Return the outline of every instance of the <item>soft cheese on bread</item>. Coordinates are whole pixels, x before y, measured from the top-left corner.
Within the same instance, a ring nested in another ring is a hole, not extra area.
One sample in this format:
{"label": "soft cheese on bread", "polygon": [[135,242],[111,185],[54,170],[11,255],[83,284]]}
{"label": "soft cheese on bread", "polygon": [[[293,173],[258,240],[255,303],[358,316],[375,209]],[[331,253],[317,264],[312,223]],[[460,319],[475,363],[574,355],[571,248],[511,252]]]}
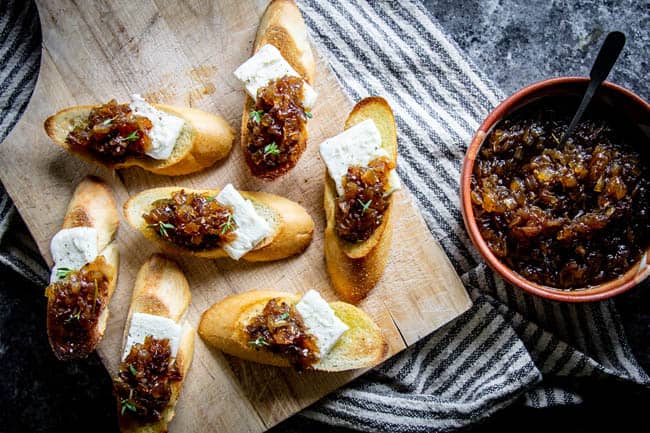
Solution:
{"label": "soft cheese on bread", "polygon": [[272,229],[267,221],[257,213],[251,201],[246,199],[229,183],[219,193],[216,198],[218,203],[233,208],[233,218],[237,226],[233,233],[237,237],[222,247],[231,258],[238,260],[244,255],[252,250],[263,240],[272,233]]}
{"label": "soft cheese on bread", "polygon": [[[44,123],[45,131],[55,144],[81,159],[113,169],[118,169],[136,166],[157,174],[173,176],[193,173],[211,166],[230,152],[234,138],[234,131],[223,118],[216,114],[189,107],[178,107],[147,102],[138,95],[133,95],[131,103],[117,104],[114,100],[104,104],[75,106],[66,108],[47,118]],[[141,119],[134,122],[134,115],[148,119],[147,123]],[[128,114],[121,108],[126,105],[130,109]],[[122,126],[138,129],[121,130]],[[139,146],[144,138],[145,146]],[[128,143],[139,143],[133,147]],[[113,122],[117,116],[119,122]]]}
{"label": "soft cheese on bread", "polygon": [[309,290],[296,305],[296,309],[300,314],[309,333],[316,337],[316,341],[321,359],[325,357],[343,334],[350,328],[337,317],[334,311],[330,306],[320,295],[316,290]]}
{"label": "soft cheese on bread", "polygon": [[[270,44],[266,44],[259,49],[255,54],[235,70],[234,75],[243,83],[246,90],[254,101],[257,97],[257,91],[261,88],[266,87],[270,81],[286,76],[300,77],[293,67],[283,58],[279,50],[274,46]],[[303,83],[303,103],[306,108],[312,108],[316,102],[317,94],[313,88],[306,82]]]}
{"label": "soft cheese on bread", "polygon": [[48,337],[55,356],[61,360],[85,358],[93,351],[103,336],[109,313],[108,306],[116,285],[119,262],[119,254],[116,242],[112,240],[119,223],[119,218],[112,192],[106,183],[96,177],[88,177],[81,181],[75,190],[64,217],[62,229],[53,236],[50,246],[52,258],[54,263],[50,279],[50,285],[44,290],[48,300],[46,321]]}
{"label": "soft cheese on bread", "polygon": [[134,312],[131,318],[126,342],[122,356],[122,360],[127,356],[134,344],[144,344],[145,338],[149,335],[157,339],[168,339],[170,345],[172,357],[176,357],[182,332],[182,326],[173,320],[160,316],[146,313]]}
{"label": "soft cheese on bread", "polygon": [[[385,157],[390,159],[390,155],[382,146],[382,138],[377,127],[372,119],[367,119],[324,141],[320,146],[320,154],[335,184],[337,192],[341,196],[344,192],[342,181],[350,166],[357,166],[366,167],[374,158]],[[394,168],[389,174],[388,194],[400,189],[400,181]]]}
{"label": "soft cheese on bread", "polygon": [[54,264],[50,278],[50,282],[54,282],[61,279],[61,271],[76,270],[81,269],[84,265],[93,261],[98,255],[98,233],[96,228],[80,226],[80,227],[65,228],[56,233],[51,241],[50,246],[51,253]]}
{"label": "soft cheese on bread", "polygon": [[182,271],[176,263],[156,253],[144,262],[137,274],[123,339],[124,346],[120,358],[117,375],[113,380],[113,392],[116,397],[119,427],[123,433],[162,433],[168,431],[168,426],[174,416],[183,383],[188,374],[193,356],[195,331],[183,317],[191,300],[189,285]]}
{"label": "soft cheese on bread", "polygon": [[[314,221],[304,208],[297,203],[283,197],[262,192],[237,191],[230,184],[221,191],[216,189],[204,190],[176,187],[163,187],[146,190],[131,197],[124,205],[124,215],[128,223],[143,234],[147,239],[155,243],[171,254],[187,254],[205,258],[217,258],[228,257],[250,261],[271,261],[286,258],[304,251],[312,240]],[[187,194],[199,195],[210,200],[214,199],[219,205],[232,208],[232,219],[235,223],[233,233],[236,238],[207,249],[191,249],[179,243],[175,243],[162,235],[160,230],[152,226],[145,220],[145,216],[152,212],[155,202],[168,199],[182,191]]]}
{"label": "soft cheese on bread", "polygon": [[[213,305],[203,313],[198,330],[199,334],[205,342],[229,354],[251,361],[281,367],[291,367],[333,372],[375,366],[385,357],[387,346],[380,328],[363,310],[344,302],[326,302],[317,292],[310,290],[304,296],[278,291],[254,290],[226,297]],[[268,327],[260,333],[260,327]]]}
{"label": "soft cheese on bread", "polygon": [[145,154],[155,159],[162,160],[168,159],[172,154],[175,146],[185,122],[182,118],[167,113],[154,107],[137,94],[132,95],[132,101],[129,105],[135,114],[148,118],[153,125],[149,133],[151,140],[151,148],[145,151]]}
{"label": "soft cheese on bread", "polygon": [[[324,142],[320,147],[321,156],[327,167],[324,192],[324,207],[327,221],[324,246],[327,269],[333,286],[340,298],[346,301],[355,303],[364,298],[379,281],[388,262],[392,233],[392,211],[396,201],[393,193],[400,185],[394,168],[397,164],[398,144],[396,126],[393,113],[387,101],[380,97],[369,97],[358,102],[346,120],[344,132]],[[376,176],[365,177],[361,174],[373,169],[369,164],[378,164],[381,169],[381,188],[373,192]],[[345,189],[342,181],[351,165],[360,166],[351,170],[352,178],[345,177]],[[382,161],[372,161],[382,156]],[[366,213],[367,208],[372,209],[370,214]]]}

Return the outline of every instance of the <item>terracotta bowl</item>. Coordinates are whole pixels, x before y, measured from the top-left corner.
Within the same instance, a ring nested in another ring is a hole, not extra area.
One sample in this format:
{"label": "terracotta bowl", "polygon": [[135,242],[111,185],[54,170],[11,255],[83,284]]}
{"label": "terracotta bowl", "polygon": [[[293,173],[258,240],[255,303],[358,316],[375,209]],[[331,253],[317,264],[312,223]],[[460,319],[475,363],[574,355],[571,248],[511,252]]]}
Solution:
{"label": "terracotta bowl", "polygon": [[[570,291],[561,290],[535,283],[526,279],[509,268],[494,255],[481,235],[475,220],[470,195],[473,166],[479,149],[487,135],[496,124],[516,111],[533,103],[543,105],[545,99],[550,100],[555,97],[576,97],[576,106],[587,85],[589,79],[578,77],[563,77],[538,82],[523,89],[510,96],[490,113],[473,137],[464,159],[461,176],[461,202],[465,225],[472,241],[489,265],[510,283],[526,291],[552,300],[568,302],[581,302],[602,300],[619,294],[630,289],[638,284],[650,274],[648,263],[650,259],[650,247],[639,261],[623,275],[615,279],[599,285]],[[601,86],[590,106],[599,108],[600,112],[614,113],[637,125],[642,134],[646,137],[645,145],[650,149],[650,104],[625,88],[606,82]]]}

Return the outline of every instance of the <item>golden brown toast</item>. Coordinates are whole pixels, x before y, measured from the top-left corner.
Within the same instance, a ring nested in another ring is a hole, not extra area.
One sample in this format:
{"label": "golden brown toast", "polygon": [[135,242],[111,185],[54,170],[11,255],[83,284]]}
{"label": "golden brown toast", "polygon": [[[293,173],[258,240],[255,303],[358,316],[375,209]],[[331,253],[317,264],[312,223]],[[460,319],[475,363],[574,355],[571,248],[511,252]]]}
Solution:
{"label": "golden brown toast", "polygon": [[[176,263],[159,254],[150,257],[142,266],[137,275],[128,316],[125,326],[123,340],[123,347],[126,342],[132,315],[137,312],[161,316],[179,322],[190,304],[191,296],[188,283],[183,273]],[[161,433],[166,432],[169,423],[175,415],[175,408],[183,382],[187,375],[193,356],[195,331],[185,320],[182,324],[183,329],[175,362],[182,375],[182,380],[171,383],[172,393],[168,407],[162,412],[160,421],[152,423],[141,424],[121,416],[118,416],[120,430],[125,433]],[[121,413],[121,405],[118,401],[118,415]]]}
{"label": "golden brown toast", "polygon": [[[282,367],[289,367],[290,364],[286,357],[263,350],[257,350],[249,344],[245,328],[252,318],[260,314],[270,299],[277,298],[291,305],[296,304],[301,299],[300,295],[277,291],[255,290],[230,296],[215,304],[203,313],[198,330],[200,336],[207,343],[227,353],[250,361]],[[387,345],[380,329],[364,311],[352,305],[342,302],[332,302],[330,305],[337,317],[343,321],[350,329],[344,333],[327,355],[313,366],[315,370],[333,372],[375,366],[386,356]]]}
{"label": "golden brown toast", "polygon": [[71,148],[66,141],[67,136],[76,126],[86,124],[89,114],[94,106],[88,105],[72,107],[62,110],[45,120],[44,126],[46,133],[55,143],[76,156],[87,161],[113,169],[117,169],[137,166],[157,174],[173,176],[187,174],[199,171],[211,166],[217,161],[225,157],[230,151],[234,137],[234,131],[222,117],[193,108],[186,108],[155,104],[151,104],[156,108],[183,119],[185,123],[171,156],[165,160],[158,160],[147,157],[129,157],[123,162],[113,164],[104,162],[89,152]]}
{"label": "golden brown toast", "polygon": [[[377,227],[369,239],[363,242],[350,242],[339,238],[335,230],[335,214],[337,193],[334,181],[326,174],[324,197],[324,206],[327,222],[325,233],[325,255],[327,267],[333,286],[341,298],[348,302],[356,303],[365,297],[381,278],[389,255],[392,233],[392,216],[394,197],[390,197],[390,204],[384,215],[381,225]],[[382,146],[396,163],[397,157],[397,137],[394,117],[390,107],[385,99],[378,97],[370,97],[362,100],[354,107],[345,123],[345,129],[371,118],[379,130],[382,140]]]}
{"label": "golden brown toast", "polygon": [[[273,233],[241,258],[247,261],[270,261],[282,259],[303,252],[311,242],[314,228],[314,223],[311,217],[303,207],[296,203],[283,197],[262,192],[252,192],[240,191],[242,196],[251,201],[257,213],[265,219],[273,229]],[[220,190],[196,190],[188,188],[172,187],[164,187],[146,190],[130,198],[124,205],[124,214],[127,221],[132,227],[138,230],[149,240],[159,245],[162,249],[171,254],[187,254],[205,258],[215,258],[228,257],[225,251],[221,248],[216,248],[211,250],[195,251],[173,244],[161,238],[154,229],[148,226],[142,215],[149,212],[152,203],[157,200],[170,197],[172,193],[182,189],[186,191],[201,194],[206,193],[212,196],[216,196]]]}
{"label": "golden brown toast", "polygon": [[[260,21],[253,48],[253,55],[265,44],[270,44],[276,47],[284,58],[303,79],[310,85],[314,85],[315,68],[314,57],[308,40],[306,27],[299,9],[294,0],[272,0],[267,7]],[[256,102],[247,94],[242,115],[241,134],[241,144],[245,157],[247,156],[246,148],[248,141],[248,132],[247,125],[249,118],[249,114],[253,109]],[[280,167],[275,170],[265,171],[264,179],[270,179],[277,178],[293,168],[299,157],[293,165]],[[299,149],[299,155],[303,153],[306,147],[308,135],[305,128]]]}

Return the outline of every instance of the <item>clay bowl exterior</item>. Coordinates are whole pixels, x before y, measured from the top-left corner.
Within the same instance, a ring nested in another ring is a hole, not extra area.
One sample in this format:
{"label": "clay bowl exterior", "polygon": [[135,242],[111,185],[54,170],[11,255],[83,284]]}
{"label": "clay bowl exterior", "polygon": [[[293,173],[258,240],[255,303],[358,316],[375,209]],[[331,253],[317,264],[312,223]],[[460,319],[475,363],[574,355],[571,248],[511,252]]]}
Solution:
{"label": "clay bowl exterior", "polygon": [[[473,166],[479,150],[485,138],[495,125],[516,111],[534,102],[538,102],[544,98],[562,96],[571,96],[580,97],[586,88],[589,79],[580,77],[561,77],[535,83],[511,95],[491,112],[481,125],[471,141],[464,160],[461,175],[461,207],[466,228],[472,241],[487,263],[508,282],[528,292],[551,300],[569,302],[584,302],[601,300],[615,296],[632,288],[650,275],[649,259],[650,255],[650,247],[637,263],[623,275],[613,280],[591,287],[569,291],[561,290],[535,283],[526,279],[506,266],[491,251],[481,235],[475,220],[470,195]],[[650,104],[629,90],[606,81],[597,92],[592,104],[603,104],[606,109],[612,108],[615,112],[624,114],[625,118],[638,126],[650,144]]]}

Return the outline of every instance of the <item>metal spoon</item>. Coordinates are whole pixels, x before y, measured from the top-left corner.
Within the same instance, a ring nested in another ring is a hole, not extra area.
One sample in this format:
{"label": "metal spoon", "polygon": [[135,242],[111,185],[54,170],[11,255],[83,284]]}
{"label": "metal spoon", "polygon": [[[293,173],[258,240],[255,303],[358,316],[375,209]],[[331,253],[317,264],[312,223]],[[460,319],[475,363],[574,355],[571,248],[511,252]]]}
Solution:
{"label": "metal spoon", "polygon": [[568,128],[565,132],[561,139],[560,146],[564,144],[576,127],[600,84],[606,79],[619,56],[625,44],[625,36],[622,32],[616,31],[609,33],[600,49],[590,73],[590,82],[579,106]]}

